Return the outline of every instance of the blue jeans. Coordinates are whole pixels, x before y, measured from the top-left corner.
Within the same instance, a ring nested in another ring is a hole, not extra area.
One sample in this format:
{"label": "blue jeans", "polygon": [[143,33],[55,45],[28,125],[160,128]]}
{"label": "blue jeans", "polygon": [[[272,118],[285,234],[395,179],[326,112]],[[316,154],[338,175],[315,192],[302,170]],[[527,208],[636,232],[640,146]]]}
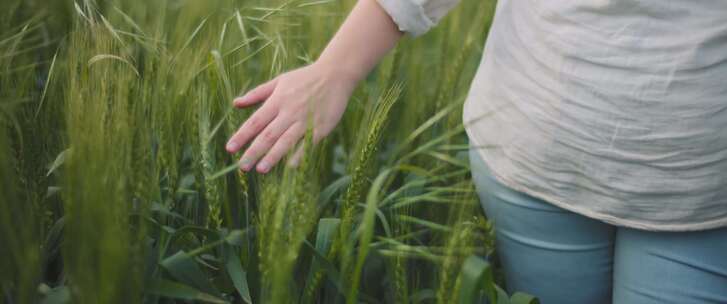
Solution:
{"label": "blue jeans", "polygon": [[473,178],[482,205],[488,218],[493,222],[496,234],[496,249],[505,274],[508,292],[522,291],[537,296],[543,304],[580,304],[603,303],[629,304],[702,303],[727,303],[727,228],[693,232],[652,232],[615,226],[571,212],[524,193],[509,188],[497,181],[474,148],[469,152]]}

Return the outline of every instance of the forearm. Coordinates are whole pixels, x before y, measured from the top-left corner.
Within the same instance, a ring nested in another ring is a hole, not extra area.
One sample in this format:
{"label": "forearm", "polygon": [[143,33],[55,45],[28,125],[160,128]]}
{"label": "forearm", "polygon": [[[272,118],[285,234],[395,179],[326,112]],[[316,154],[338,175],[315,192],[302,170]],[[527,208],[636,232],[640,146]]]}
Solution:
{"label": "forearm", "polygon": [[352,81],[357,82],[364,78],[397,43],[403,34],[389,16],[375,0],[359,0],[350,14],[319,57],[316,63],[339,77],[350,77]]}
{"label": "forearm", "polygon": [[[309,122],[313,122],[313,142],[316,143],[331,132],[341,118],[354,88],[393,47],[403,35],[384,9],[374,0],[359,0],[347,19],[314,64],[287,72],[234,100],[235,107],[247,107],[257,103],[264,102],[262,106],[250,117],[230,139],[226,146],[228,152],[235,153],[252,141],[241,157],[240,166],[243,171],[250,171],[256,164],[257,172],[266,173],[295,145],[301,140],[308,130]],[[289,163],[297,164],[303,152],[303,145],[299,147]],[[315,115],[311,121],[309,114]]]}

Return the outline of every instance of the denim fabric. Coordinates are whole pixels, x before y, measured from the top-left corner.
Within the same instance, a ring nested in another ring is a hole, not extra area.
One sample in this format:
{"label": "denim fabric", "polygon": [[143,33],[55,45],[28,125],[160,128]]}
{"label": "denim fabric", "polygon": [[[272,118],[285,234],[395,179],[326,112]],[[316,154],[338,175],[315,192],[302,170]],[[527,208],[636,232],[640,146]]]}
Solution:
{"label": "denim fabric", "polygon": [[538,296],[542,304],[582,304],[586,303],[653,304],[727,303],[727,228],[690,232],[655,232],[615,226],[566,210],[524,193],[516,191],[499,182],[475,150],[471,150],[470,157],[473,178],[484,211],[495,227],[497,252],[505,273],[508,292],[522,291]]}

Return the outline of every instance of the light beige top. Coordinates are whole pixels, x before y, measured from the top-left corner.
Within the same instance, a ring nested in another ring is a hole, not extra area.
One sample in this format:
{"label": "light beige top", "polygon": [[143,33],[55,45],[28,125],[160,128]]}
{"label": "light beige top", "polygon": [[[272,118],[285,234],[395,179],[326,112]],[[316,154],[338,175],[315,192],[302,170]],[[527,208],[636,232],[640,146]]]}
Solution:
{"label": "light beige top", "polygon": [[[510,187],[574,212],[620,226],[659,231],[691,231],[727,226],[727,0],[602,0],[568,1],[500,0],[482,60],[464,107],[464,119],[470,139],[478,146],[497,146],[480,150],[480,154],[499,180]],[[459,1],[455,0],[378,0],[402,30],[416,36],[427,31]],[[493,110],[493,115],[477,120]]]}

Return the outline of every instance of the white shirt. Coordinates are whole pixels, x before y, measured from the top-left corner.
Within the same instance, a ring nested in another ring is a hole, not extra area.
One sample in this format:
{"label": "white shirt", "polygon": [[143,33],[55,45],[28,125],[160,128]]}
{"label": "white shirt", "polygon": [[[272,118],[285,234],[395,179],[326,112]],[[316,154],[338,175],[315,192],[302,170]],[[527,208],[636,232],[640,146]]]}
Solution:
{"label": "white shirt", "polygon": [[[693,231],[727,226],[727,0],[596,0],[574,1],[500,0],[498,4],[480,67],[471,85],[463,116],[469,138],[476,146],[496,146],[479,150],[480,154],[499,180],[510,187],[574,212],[619,226],[658,231]],[[435,25],[459,0],[377,0],[402,30],[415,35],[422,34]]]}

